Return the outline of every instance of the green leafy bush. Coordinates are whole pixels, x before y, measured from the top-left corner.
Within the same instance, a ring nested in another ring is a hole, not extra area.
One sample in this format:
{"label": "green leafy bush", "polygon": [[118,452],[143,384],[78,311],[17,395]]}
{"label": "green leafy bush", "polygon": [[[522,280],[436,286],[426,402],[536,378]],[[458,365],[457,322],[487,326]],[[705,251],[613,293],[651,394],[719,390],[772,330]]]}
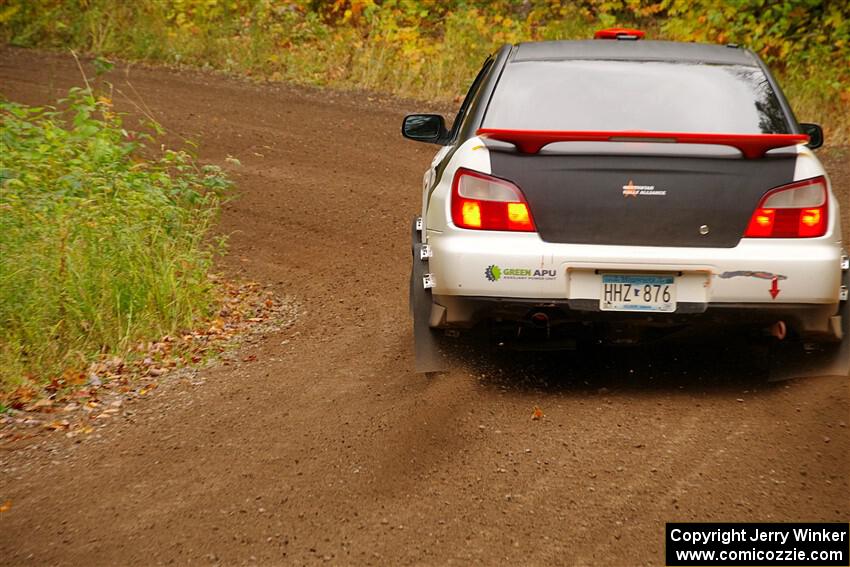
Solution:
{"label": "green leafy bush", "polygon": [[127,131],[107,98],[96,99],[89,89],[73,89],[61,104],[65,110],[31,107],[0,101],[0,336],[0,389],[9,388],[25,379],[44,383],[69,368],[81,368],[100,353],[122,353],[141,340],[160,337],[186,327],[209,314],[214,296],[208,275],[213,251],[206,235],[229,183],[217,167],[199,167],[186,152],[144,148],[151,136]]}

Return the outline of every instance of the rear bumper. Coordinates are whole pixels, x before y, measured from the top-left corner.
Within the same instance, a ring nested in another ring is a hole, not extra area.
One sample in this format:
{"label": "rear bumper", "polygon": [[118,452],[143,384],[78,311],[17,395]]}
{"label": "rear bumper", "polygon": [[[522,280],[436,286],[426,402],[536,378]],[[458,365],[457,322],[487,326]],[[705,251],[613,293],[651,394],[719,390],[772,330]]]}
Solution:
{"label": "rear bumper", "polygon": [[467,328],[486,320],[525,324],[532,324],[532,314],[543,312],[548,316],[548,324],[554,327],[576,323],[617,327],[635,326],[654,327],[659,329],[681,327],[707,331],[717,329],[724,332],[731,328],[759,330],[764,329],[781,320],[798,335],[809,340],[831,342],[841,340],[840,320],[837,316],[839,304],[739,304],[729,303],[707,304],[680,304],[676,313],[636,313],[600,311],[597,306],[583,300],[535,300],[511,298],[495,298],[452,296],[434,296],[431,326]]}
{"label": "rear bumper", "polygon": [[[599,300],[600,288],[596,283],[600,272],[671,273],[677,276],[680,303],[718,304],[724,303],[787,304],[838,304],[840,294],[842,249],[840,243],[830,239],[743,239],[735,248],[692,248],[557,244],[542,241],[538,235],[475,231],[428,232],[428,243],[431,248],[430,270],[435,280],[434,295],[504,298],[567,300]],[[774,275],[777,279],[779,292],[774,300],[770,294]],[[498,274],[493,273],[493,266],[498,267]]]}
{"label": "rear bumper", "polygon": [[[543,242],[537,234],[462,232],[429,233],[428,242],[431,247],[430,270],[436,283],[432,291],[437,305],[432,316],[432,326],[468,326],[484,318],[521,319],[540,306],[555,309],[559,321],[652,321],[668,325],[707,323],[759,326],[782,320],[801,335],[834,340],[841,321],[835,319],[840,300],[842,247],[831,239],[779,240],[744,239],[734,248],[695,248],[576,245]],[[673,314],[599,312],[602,273],[663,273],[676,275],[677,309]],[[778,292],[775,298],[770,294],[775,279]]]}

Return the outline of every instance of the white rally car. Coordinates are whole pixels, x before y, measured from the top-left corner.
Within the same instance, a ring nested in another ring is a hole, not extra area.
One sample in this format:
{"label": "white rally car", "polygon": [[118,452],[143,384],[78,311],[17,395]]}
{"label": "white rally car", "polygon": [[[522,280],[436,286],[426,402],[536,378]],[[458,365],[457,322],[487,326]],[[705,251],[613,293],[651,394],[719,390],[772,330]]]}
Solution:
{"label": "white rally car", "polygon": [[640,31],[619,29],[599,31],[594,40],[537,42],[505,46],[487,60],[475,79],[450,130],[436,114],[408,115],[401,130],[407,139],[442,144],[423,180],[423,215],[414,222],[411,291],[419,371],[441,368],[430,334],[433,329],[469,328],[484,321],[509,340],[640,342],[708,330],[823,344],[846,360],[848,326],[848,257],[842,246],[839,206],[823,167],[812,151],[823,143],[819,125],[798,123],[775,79],[753,51],[733,46],[643,40]]}

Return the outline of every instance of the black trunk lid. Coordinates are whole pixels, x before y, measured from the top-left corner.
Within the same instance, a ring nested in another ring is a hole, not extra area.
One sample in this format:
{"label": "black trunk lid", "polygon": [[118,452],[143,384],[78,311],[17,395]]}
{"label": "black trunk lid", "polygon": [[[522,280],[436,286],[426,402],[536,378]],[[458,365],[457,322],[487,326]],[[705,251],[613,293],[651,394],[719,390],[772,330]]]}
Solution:
{"label": "black trunk lid", "polygon": [[737,245],[761,197],[770,189],[793,181],[796,155],[756,159],[663,156],[526,154],[499,150],[490,152],[492,174],[517,183],[525,195],[541,238],[546,241],[560,243],[649,246],[716,247],[730,248]]}

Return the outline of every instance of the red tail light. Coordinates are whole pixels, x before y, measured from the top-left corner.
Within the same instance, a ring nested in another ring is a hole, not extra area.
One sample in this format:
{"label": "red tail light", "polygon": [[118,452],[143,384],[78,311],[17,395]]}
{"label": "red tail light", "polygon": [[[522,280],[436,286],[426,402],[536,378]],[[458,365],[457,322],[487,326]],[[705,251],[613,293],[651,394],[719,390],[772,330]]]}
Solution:
{"label": "red tail light", "polygon": [[594,39],[617,39],[621,38],[628,39],[642,39],[646,36],[644,31],[631,28],[609,28],[605,29],[597,30],[594,35]]}
{"label": "red tail light", "polygon": [[511,182],[474,171],[460,168],[455,175],[452,188],[451,210],[453,222],[459,227],[468,229],[534,232],[536,229],[529,209],[521,190]]}
{"label": "red tail light", "polygon": [[764,196],[752,216],[744,236],[754,238],[799,238],[820,237],[826,233],[828,221],[828,196],[826,178],[820,176],[773,189]]}

